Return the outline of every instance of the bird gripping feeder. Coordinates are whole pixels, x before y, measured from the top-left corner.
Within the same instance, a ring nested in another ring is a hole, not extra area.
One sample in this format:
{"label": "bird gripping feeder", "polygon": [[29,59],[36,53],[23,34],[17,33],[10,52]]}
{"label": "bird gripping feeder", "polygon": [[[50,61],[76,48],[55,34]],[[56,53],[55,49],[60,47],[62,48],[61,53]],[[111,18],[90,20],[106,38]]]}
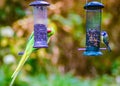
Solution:
{"label": "bird gripping feeder", "polygon": [[105,6],[101,3],[96,1],[90,1],[92,2],[88,2],[84,7],[85,10],[86,8],[86,48],[84,53],[82,53],[86,56],[99,56],[103,54],[100,52],[100,38],[101,34],[100,36],[101,32],[101,15],[102,11],[101,9]]}
{"label": "bird gripping feeder", "polygon": [[48,47],[47,42],[47,6],[51,5],[49,3],[42,0],[37,0],[32,2],[31,1],[30,6],[33,6],[34,10],[34,48],[47,48]]}

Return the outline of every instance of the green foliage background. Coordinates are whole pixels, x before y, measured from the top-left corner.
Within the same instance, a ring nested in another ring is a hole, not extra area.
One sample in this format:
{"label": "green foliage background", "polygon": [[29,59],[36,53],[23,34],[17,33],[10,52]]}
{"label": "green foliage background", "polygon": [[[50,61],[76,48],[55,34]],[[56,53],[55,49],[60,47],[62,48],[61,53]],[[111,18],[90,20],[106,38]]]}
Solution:
{"label": "green foliage background", "polygon": [[[29,59],[24,66],[21,72],[17,78],[15,82],[14,86],[74,86],[119,86],[120,82],[120,28],[119,30],[120,24],[120,0],[102,0],[105,7],[103,10],[102,19],[102,30],[106,30],[108,32],[110,41],[110,45],[113,51],[110,53],[107,51],[102,51],[104,56],[96,57],[86,57],[82,55],[83,51],[76,50],[81,47],[85,47],[85,17],[86,13],[83,7],[85,4],[85,0],[46,0],[52,5],[48,9],[49,24],[48,27],[54,27],[57,33],[51,38],[51,42],[49,44],[49,49],[40,49],[36,52],[32,53]],[[33,30],[33,24],[32,7],[29,6],[29,3],[34,0],[0,0],[0,86],[8,86],[11,80],[11,76],[17,65],[21,57],[17,55],[19,51],[23,51],[26,45],[26,41],[30,34]],[[102,43],[101,44],[102,47],[106,47]]]}

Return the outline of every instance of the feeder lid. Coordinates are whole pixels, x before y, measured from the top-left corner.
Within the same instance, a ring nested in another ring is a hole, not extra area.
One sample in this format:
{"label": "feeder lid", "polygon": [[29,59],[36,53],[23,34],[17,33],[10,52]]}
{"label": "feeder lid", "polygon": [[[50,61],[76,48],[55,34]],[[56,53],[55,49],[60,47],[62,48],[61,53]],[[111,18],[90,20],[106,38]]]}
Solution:
{"label": "feeder lid", "polygon": [[95,1],[94,1],[87,3],[84,7],[84,9],[93,10],[100,9],[104,8],[104,5],[102,3]]}
{"label": "feeder lid", "polygon": [[49,6],[50,4],[48,2],[40,0],[37,0],[32,2],[31,1],[30,6]]}

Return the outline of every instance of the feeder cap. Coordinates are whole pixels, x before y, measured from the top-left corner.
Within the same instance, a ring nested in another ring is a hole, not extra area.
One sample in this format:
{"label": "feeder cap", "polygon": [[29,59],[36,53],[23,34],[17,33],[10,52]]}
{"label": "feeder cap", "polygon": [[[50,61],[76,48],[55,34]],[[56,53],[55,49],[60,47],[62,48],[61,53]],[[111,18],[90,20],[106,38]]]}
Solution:
{"label": "feeder cap", "polygon": [[49,6],[50,4],[48,2],[40,0],[37,0],[32,2],[31,1],[30,6]]}
{"label": "feeder cap", "polygon": [[104,5],[102,3],[95,1],[94,1],[87,3],[84,7],[84,9],[93,10],[100,9],[104,8]]}

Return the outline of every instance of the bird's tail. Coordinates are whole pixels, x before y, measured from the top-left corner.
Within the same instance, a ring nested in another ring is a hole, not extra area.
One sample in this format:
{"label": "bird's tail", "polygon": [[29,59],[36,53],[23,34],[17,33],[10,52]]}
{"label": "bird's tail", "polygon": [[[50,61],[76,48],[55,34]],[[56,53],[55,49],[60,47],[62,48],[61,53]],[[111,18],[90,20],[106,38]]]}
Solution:
{"label": "bird's tail", "polygon": [[112,51],[109,45],[107,45],[107,48],[110,53]]}
{"label": "bird's tail", "polygon": [[23,55],[18,65],[18,66],[15,71],[12,75],[12,77],[11,75],[12,80],[10,84],[10,86],[12,86],[19,72],[22,68],[27,59],[28,59],[29,55],[25,53],[24,55],[23,53]]}

